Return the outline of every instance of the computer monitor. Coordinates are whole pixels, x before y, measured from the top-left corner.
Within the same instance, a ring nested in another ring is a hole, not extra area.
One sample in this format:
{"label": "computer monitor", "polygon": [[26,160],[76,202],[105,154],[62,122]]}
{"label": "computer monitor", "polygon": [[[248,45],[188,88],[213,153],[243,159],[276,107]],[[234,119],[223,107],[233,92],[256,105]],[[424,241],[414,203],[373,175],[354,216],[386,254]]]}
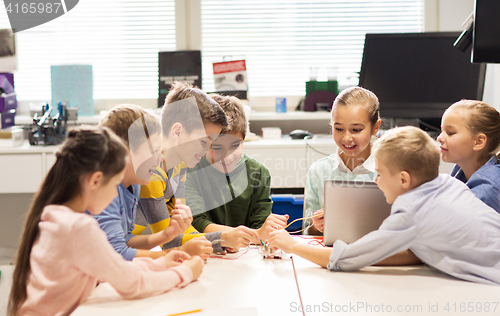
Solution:
{"label": "computer monitor", "polygon": [[439,119],[447,108],[453,103],[462,99],[471,99],[482,100],[486,67],[485,64],[472,64],[470,60],[470,48],[464,52],[453,46],[460,32],[435,32],[428,33],[366,34],[359,85],[372,91],[379,97],[381,116],[386,118]]}
{"label": "computer monitor", "polygon": [[500,63],[500,20],[497,15],[500,11],[500,1],[496,0],[476,0],[475,4],[474,15],[473,38],[472,60],[475,62]]}

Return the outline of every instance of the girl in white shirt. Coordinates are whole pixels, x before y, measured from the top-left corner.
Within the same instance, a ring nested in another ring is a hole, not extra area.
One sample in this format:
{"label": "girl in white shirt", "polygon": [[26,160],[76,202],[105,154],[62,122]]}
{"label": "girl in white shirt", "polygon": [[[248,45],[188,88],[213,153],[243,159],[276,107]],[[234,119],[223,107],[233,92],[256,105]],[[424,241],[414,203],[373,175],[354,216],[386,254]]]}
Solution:
{"label": "girl in white shirt", "polygon": [[367,182],[372,182],[375,178],[375,162],[371,156],[371,139],[379,130],[381,123],[378,98],[372,91],[356,86],[344,90],[337,96],[333,104],[331,120],[333,138],[339,151],[312,164],[308,172],[305,190],[305,207],[307,216],[316,215],[311,226],[306,222],[306,233],[315,235],[323,233],[323,226],[324,220],[323,215],[318,215],[324,213],[324,180],[345,180]]}
{"label": "girl in white shirt", "polygon": [[149,296],[165,292],[175,287],[181,287],[198,278],[203,268],[203,263],[199,256],[191,258],[186,252],[173,251],[165,256],[154,260],[150,258],[138,258],[131,262],[125,260],[110,246],[105,234],[92,216],[84,213],[86,210],[94,215],[100,213],[117,195],[117,187],[122,180],[127,159],[127,149],[121,140],[108,129],[93,127],[86,127],[68,132],[68,138],[56,156],[56,162],[47,175],[39,191],[36,195],[27,218],[18,254],[8,306],[8,315],[68,315],[90,295],[98,281],[110,283],[124,298],[129,299]]}

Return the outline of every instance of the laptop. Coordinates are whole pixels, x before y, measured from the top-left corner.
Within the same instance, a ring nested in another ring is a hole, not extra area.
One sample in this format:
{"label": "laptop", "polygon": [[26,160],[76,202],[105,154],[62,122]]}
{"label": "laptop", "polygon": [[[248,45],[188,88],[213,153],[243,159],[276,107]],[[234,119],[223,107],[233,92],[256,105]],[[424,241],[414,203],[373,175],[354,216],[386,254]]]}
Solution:
{"label": "laptop", "polygon": [[382,222],[390,215],[391,205],[388,204],[383,193],[374,182],[330,180],[326,180],[324,188],[325,192],[324,217],[324,244],[331,247],[336,240],[341,240],[347,243],[351,243],[372,231],[378,229]]}

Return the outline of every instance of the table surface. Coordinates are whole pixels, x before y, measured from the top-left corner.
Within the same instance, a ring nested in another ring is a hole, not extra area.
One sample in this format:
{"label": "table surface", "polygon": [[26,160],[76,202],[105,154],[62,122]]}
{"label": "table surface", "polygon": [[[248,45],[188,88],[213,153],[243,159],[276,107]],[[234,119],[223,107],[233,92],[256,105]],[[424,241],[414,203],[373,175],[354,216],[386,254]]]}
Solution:
{"label": "table surface", "polygon": [[[259,250],[255,248],[225,257],[229,259],[209,258],[199,279],[183,288],[152,297],[135,300],[125,300],[107,283],[100,284],[86,302],[79,306],[72,315],[90,315],[95,316],[106,315],[167,315],[200,309],[203,311],[191,315],[196,316],[215,315],[219,316],[230,315],[247,316],[262,315],[302,315],[302,306],[306,315],[332,315],[336,314],[367,315],[500,315],[500,286],[487,285],[468,282],[451,277],[425,265],[401,267],[368,267],[355,272],[331,272],[297,256],[293,256],[303,304],[301,307],[290,256],[284,253],[283,259],[263,259]],[[0,310],[5,311],[9,288],[12,281],[13,266],[0,266],[2,273],[0,281]]]}
{"label": "table surface", "polygon": [[[356,272],[331,272],[295,255],[294,260],[300,292],[306,315],[350,314],[357,315],[500,315],[500,286],[477,284],[453,278],[425,265],[401,267],[368,267]],[[263,259],[258,249],[252,249],[233,260],[214,258],[209,259],[200,278],[184,288],[146,299],[127,301],[123,300],[109,284],[105,283],[100,285],[89,299],[76,310],[73,315],[166,315],[199,309],[203,311],[192,315],[302,315],[299,293],[295,280],[290,256],[285,254],[282,259]]]}

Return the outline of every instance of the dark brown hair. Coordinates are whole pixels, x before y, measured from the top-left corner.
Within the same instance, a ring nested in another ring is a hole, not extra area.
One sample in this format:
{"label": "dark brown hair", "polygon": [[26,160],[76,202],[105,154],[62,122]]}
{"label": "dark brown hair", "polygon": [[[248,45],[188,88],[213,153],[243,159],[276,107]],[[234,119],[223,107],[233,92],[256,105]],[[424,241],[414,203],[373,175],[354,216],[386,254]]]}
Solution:
{"label": "dark brown hair", "polygon": [[211,123],[226,128],[229,124],[228,119],[224,112],[217,102],[216,102],[201,90],[188,84],[179,82],[175,82],[172,86],[165,100],[165,104],[162,109],[161,118],[161,122],[163,134],[168,137],[172,127],[176,122],[181,123],[189,134],[194,130],[204,128],[203,124]]}
{"label": "dark brown hair", "polygon": [[222,129],[221,134],[235,134],[240,133],[245,140],[248,124],[243,106],[238,98],[231,96],[225,96],[217,94],[210,94],[210,97],[216,101],[222,108],[226,114],[230,122],[230,125]]}
{"label": "dark brown hair", "polygon": [[103,128],[87,126],[68,131],[67,139],[56,154],[57,159],[45,178],[31,205],[25,224],[21,242],[18,250],[11,291],[8,304],[8,315],[15,316],[27,297],[26,289],[29,276],[31,272],[30,259],[31,250],[39,234],[39,224],[43,210],[48,205],[54,204],[58,205],[63,204],[78,195],[81,190],[81,178],[97,171],[103,172],[104,184],[124,169],[127,161],[127,150],[123,141],[107,128]]}

